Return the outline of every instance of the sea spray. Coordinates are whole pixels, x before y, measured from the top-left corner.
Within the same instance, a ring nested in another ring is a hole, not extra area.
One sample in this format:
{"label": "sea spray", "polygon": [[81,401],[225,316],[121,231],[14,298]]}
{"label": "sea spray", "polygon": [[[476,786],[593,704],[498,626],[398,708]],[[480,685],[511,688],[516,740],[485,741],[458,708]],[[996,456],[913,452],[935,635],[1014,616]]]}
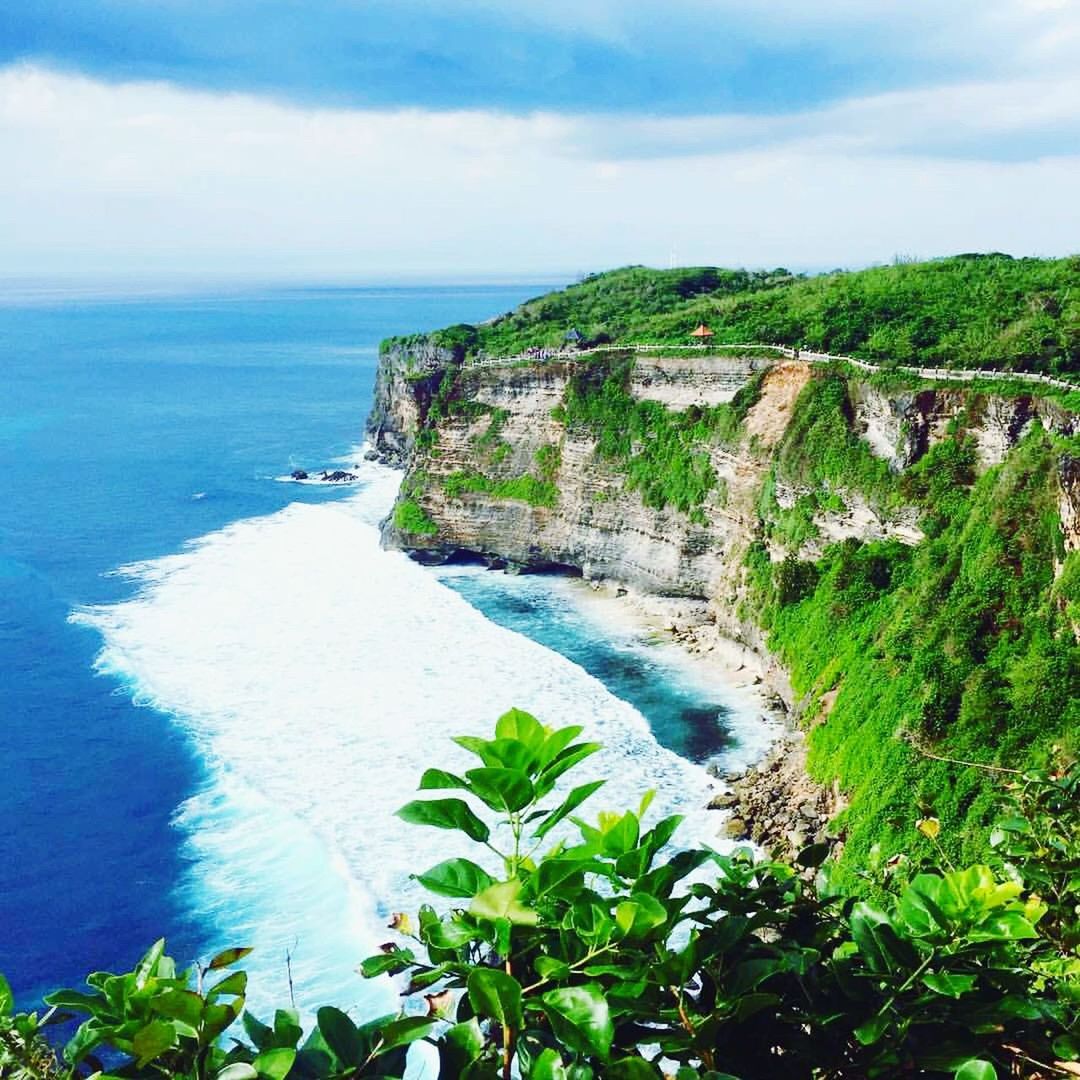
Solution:
{"label": "sea spray", "polygon": [[184,889],[197,909],[212,917],[219,939],[253,944],[253,1003],[279,1001],[284,949],[297,957],[299,1005],[333,1001],[373,1012],[387,991],[363,986],[351,969],[386,933],[382,927],[391,908],[416,905],[422,894],[411,878],[466,842],[435,830],[403,826],[393,812],[413,795],[421,769],[431,764],[463,768],[468,756],[449,741],[457,733],[484,734],[498,714],[513,705],[528,709],[550,724],[577,723],[606,748],[582,772],[609,778],[596,805],[614,808],[636,805],[646,788],[659,789],[655,814],[700,808],[710,785],[706,773],[658,745],[642,716],[579,667],[536,643],[492,623],[454,592],[400,553],[381,551],[375,523],[391,504],[398,475],[364,462],[365,487],[349,499],[323,505],[294,504],[270,516],[244,520],[203,538],[177,554],[123,568],[140,587],[130,601],[79,611],[72,618],[96,627],[104,638],[97,668],[122,679],[139,701],[169,713],[189,733],[207,763],[208,786],[177,815],[193,863]]}

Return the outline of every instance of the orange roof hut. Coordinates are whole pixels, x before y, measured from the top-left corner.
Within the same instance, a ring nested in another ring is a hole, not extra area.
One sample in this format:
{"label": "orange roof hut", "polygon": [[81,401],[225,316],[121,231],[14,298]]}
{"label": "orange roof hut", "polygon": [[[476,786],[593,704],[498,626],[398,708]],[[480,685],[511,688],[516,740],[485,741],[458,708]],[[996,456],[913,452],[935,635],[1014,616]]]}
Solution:
{"label": "orange roof hut", "polygon": [[690,334],[691,337],[697,339],[700,343],[705,344],[713,336],[713,332],[703,323],[697,326]]}

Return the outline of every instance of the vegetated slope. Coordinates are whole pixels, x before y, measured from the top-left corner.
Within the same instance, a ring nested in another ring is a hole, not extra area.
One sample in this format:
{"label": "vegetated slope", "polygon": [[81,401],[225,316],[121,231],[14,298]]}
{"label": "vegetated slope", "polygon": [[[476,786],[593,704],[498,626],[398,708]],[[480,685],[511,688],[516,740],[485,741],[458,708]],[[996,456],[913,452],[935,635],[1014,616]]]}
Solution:
{"label": "vegetated slope", "polygon": [[[819,559],[798,559],[788,513],[762,499],[763,532],[771,539],[780,532],[791,553],[781,562],[770,562],[764,539],[752,545],[745,558],[753,585],[748,606],[768,631],[768,641],[791,672],[794,687],[804,698],[812,774],[824,782],[838,781],[850,804],[836,823],[847,839],[842,863],[850,879],[874,861],[927,845],[912,829],[911,797],[944,825],[940,841],[952,856],[980,855],[991,807],[1012,771],[1075,757],[1080,750],[1080,654],[1076,634],[1080,549],[1065,550],[1060,510],[1062,474],[1080,453],[1079,440],[1055,437],[1036,424],[1002,462],[976,477],[975,445],[961,423],[909,470],[896,476],[864,470],[864,494],[879,507],[897,498],[919,507],[925,539],[913,548],[896,542],[861,543],[853,539],[826,546]],[[814,480],[819,503],[858,484],[860,449],[843,423],[843,393],[823,380],[809,384],[773,469],[788,481]]]}
{"label": "vegetated slope", "polygon": [[1046,260],[991,254],[969,255],[809,277],[779,269],[771,271],[724,270],[712,267],[670,270],[630,267],[588,277],[573,286],[526,302],[512,312],[477,327],[464,325],[442,332],[437,342],[463,354],[514,355],[530,347],[559,347],[572,328],[587,341],[685,343],[698,322],[707,322],[717,343],[781,343],[877,360],[959,367],[993,367],[1054,373],[1080,373],[1080,257]]}
{"label": "vegetated slope", "polygon": [[[1008,774],[959,762],[1017,770],[1080,753],[1080,651],[1074,629],[1080,596],[1080,550],[1067,551],[1061,522],[1061,473],[1080,456],[1080,439],[1052,435],[1037,420],[1001,463],[981,473],[974,431],[982,422],[987,398],[970,392],[944,437],[904,471],[893,472],[856,432],[850,382],[842,373],[818,372],[802,390],[758,496],[758,534],[744,558],[750,588],[742,604],[744,617],[766,629],[768,643],[789,670],[809,727],[810,771],[825,784],[837,780],[850,805],[835,824],[846,841],[843,862],[851,879],[873,859],[875,845],[885,858],[922,843],[912,829],[912,795],[946,826],[941,842],[956,857],[981,858],[990,813]],[[625,394],[625,360],[595,365],[608,374],[578,375],[569,385],[562,417],[570,425],[587,426],[595,437],[598,457],[617,462],[647,505],[675,507],[705,526],[704,496],[718,482],[709,465],[709,447],[735,444],[760,386],[752,381],[731,405],[675,413]],[[883,518],[904,508],[916,510],[924,541],[911,547],[895,541],[823,543],[816,522],[860,500]],[[777,485],[800,494],[787,510],[776,501]]]}

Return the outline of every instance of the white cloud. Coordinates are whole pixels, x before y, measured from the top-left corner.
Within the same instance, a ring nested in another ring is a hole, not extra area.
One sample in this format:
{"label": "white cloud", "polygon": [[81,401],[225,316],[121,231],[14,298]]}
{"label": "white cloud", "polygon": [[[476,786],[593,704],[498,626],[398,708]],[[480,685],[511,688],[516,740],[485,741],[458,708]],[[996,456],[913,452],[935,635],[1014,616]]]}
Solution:
{"label": "white cloud", "polygon": [[[463,112],[373,112],[289,107],[246,96],[189,92],[157,84],[108,85],[33,68],[0,70],[0,152],[8,167],[0,173],[0,271],[26,273],[78,268],[220,270],[341,274],[375,277],[414,270],[428,274],[592,269],[633,261],[664,263],[673,244],[681,261],[757,265],[826,266],[883,260],[900,251],[931,255],[959,250],[1002,249],[1025,254],[1080,250],[1080,222],[1072,207],[1080,175],[1080,155],[990,163],[901,154],[903,145],[926,141],[926,121],[976,117],[991,134],[1068,121],[1067,98],[969,88],[938,99],[891,94],[800,119],[766,144],[746,118],[671,122]],[[699,144],[680,156],[629,157],[619,147],[674,130],[676,143],[697,123]]]}

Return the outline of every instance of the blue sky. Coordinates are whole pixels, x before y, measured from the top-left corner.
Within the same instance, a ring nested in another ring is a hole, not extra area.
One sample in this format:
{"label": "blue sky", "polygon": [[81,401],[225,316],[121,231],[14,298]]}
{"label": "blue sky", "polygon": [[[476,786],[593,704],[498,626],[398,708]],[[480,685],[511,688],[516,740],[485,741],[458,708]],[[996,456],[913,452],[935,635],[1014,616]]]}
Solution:
{"label": "blue sky", "polygon": [[1068,0],[759,0],[647,0],[451,0],[21,0],[0,10],[0,152],[16,166],[0,178],[0,272],[174,269],[341,274],[575,271],[635,260],[832,266],[885,260],[899,252],[932,255],[957,248],[1053,253],[1080,249],[1080,224],[1072,206],[1080,172],[1080,6]]}
{"label": "blue sky", "polygon": [[861,11],[850,6],[780,5],[774,18],[753,11],[769,4],[709,2],[536,3],[426,2],[416,0],[220,0],[209,2],[127,0],[22,0],[7,10],[0,59],[28,59],[113,80],[163,79],[203,89],[252,91],[299,101],[363,107],[496,108],[517,112],[544,109],[685,115],[732,110],[770,115],[876,90],[893,89],[974,75],[985,65],[999,66],[1002,39],[973,40],[956,30],[984,23],[981,5],[956,3],[950,16],[939,5],[867,2]]}

